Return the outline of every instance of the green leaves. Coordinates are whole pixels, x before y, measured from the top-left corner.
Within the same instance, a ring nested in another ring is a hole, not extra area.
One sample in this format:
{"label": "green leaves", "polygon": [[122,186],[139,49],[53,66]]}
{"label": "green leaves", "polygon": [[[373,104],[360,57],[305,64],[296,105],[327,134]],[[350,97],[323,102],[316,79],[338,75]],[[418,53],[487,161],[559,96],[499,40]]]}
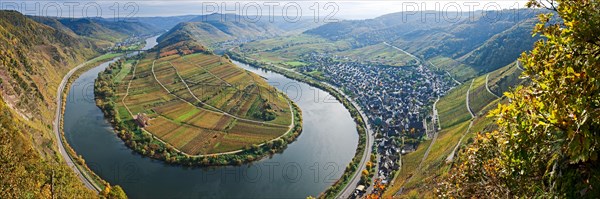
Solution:
{"label": "green leaves", "polygon": [[[594,0],[585,1],[559,0],[557,12],[564,24],[547,24],[552,21],[552,14],[543,14],[539,16],[540,21],[534,28],[534,34],[541,33],[547,39],[536,42],[534,49],[522,55],[521,60],[525,70],[523,76],[532,81],[529,85],[516,88],[513,92],[504,93],[511,103],[500,106],[490,113],[497,117],[498,130],[477,137],[472,146],[459,156],[463,163],[454,169],[452,175],[443,184],[446,190],[457,189],[463,193],[449,191],[447,195],[462,197],[506,196],[513,197],[559,197],[576,198],[583,197],[596,198],[600,197],[600,168],[597,149],[600,144],[600,85],[599,81],[600,67],[600,3]],[[543,7],[538,1],[530,1],[528,5],[534,7]],[[491,170],[484,167],[496,167]]]}

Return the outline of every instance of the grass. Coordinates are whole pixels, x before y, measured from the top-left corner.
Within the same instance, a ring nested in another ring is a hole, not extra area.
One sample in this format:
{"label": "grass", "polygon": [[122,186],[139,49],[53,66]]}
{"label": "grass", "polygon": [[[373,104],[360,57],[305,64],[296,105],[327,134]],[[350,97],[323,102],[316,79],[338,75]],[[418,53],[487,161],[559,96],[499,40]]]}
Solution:
{"label": "grass", "polygon": [[131,72],[132,66],[134,64],[133,61],[128,61],[124,63],[122,68],[114,78],[113,81],[117,83],[120,83],[125,77],[126,76]]}
{"label": "grass", "polygon": [[399,190],[403,187],[404,183],[411,178],[412,175],[414,175],[414,171],[416,170],[426,151],[427,147],[431,144],[431,140],[426,140],[420,144],[414,152],[407,154],[402,156],[402,162],[401,169],[397,172],[399,172],[395,180],[391,186],[389,186],[383,196],[383,198],[388,198],[392,196]]}
{"label": "grass", "polygon": [[358,60],[364,62],[379,63],[384,65],[393,66],[404,66],[414,59],[413,58],[392,47],[386,45],[382,43],[377,44],[364,47],[337,53],[335,54],[339,56],[344,56],[350,58],[350,60]]}
{"label": "grass", "polygon": [[[446,163],[446,159],[449,154],[453,152],[456,145],[464,133],[465,133],[470,122],[466,121],[447,129],[445,129],[440,132],[436,141],[431,147],[429,154],[423,161],[420,168],[418,170],[412,169],[412,164],[410,171],[404,169],[404,164],[402,167],[399,176],[403,176],[403,172],[411,172],[408,175],[413,177],[409,181],[405,180],[397,183],[401,183],[404,188],[403,193],[408,193],[416,189],[419,194],[420,198],[429,198],[434,195],[434,189],[425,185],[435,184],[435,179],[440,176],[444,175],[450,169],[451,165]],[[418,154],[422,159],[422,154]],[[420,162],[421,158],[416,161]],[[394,186],[398,186],[395,183]]]}
{"label": "grass", "polygon": [[502,96],[504,92],[508,91],[512,88],[521,83],[522,83],[522,79],[518,79],[522,71],[517,67],[516,62],[510,64],[497,70],[490,73],[489,79],[489,83],[490,90],[499,96]]}
{"label": "grass", "polygon": [[183,121],[184,121],[194,115],[200,111],[199,109],[192,109],[190,110],[186,113],[181,115],[174,120],[180,122]]}
{"label": "grass", "polygon": [[123,54],[121,53],[107,53],[93,59],[92,60],[96,62],[105,60],[114,58],[119,56]]}
{"label": "grass", "polygon": [[[404,156],[402,169],[399,174],[394,186],[389,187],[383,197],[391,197],[403,186],[404,188],[402,197],[431,198],[436,196],[433,188],[439,179],[445,177],[453,165],[446,162],[448,155],[452,153],[464,134],[464,137],[460,143],[459,148],[463,148],[470,144],[477,132],[489,132],[496,128],[495,121],[495,117],[487,117],[487,113],[491,110],[497,107],[497,103],[508,103],[506,98],[497,98],[485,89],[485,74],[474,79],[469,98],[471,108],[476,114],[471,128],[467,131],[470,121],[470,115],[466,108],[465,96],[471,82],[465,83],[454,89],[437,103],[440,116],[440,122],[443,129],[439,134],[437,140],[431,147],[428,157],[424,159],[422,166],[419,170],[415,170],[415,166],[416,156],[423,157],[422,148],[422,144],[428,146],[427,142],[422,143],[416,151],[408,155]],[[520,71],[512,64],[490,73],[488,86],[507,90],[511,87],[505,86],[508,81],[514,81]],[[408,176],[413,176],[407,183]],[[510,82],[514,85],[519,82]]]}
{"label": "grass", "polygon": [[438,56],[428,60],[432,63],[438,68],[447,71],[456,79],[461,82],[464,82],[473,78],[477,76],[478,74],[477,70],[473,69],[473,68],[459,62],[450,58]]}
{"label": "grass", "polygon": [[474,114],[481,116],[483,115],[483,111],[484,107],[491,103],[493,101],[497,99],[498,98],[489,92],[488,92],[485,86],[486,75],[484,75],[475,79],[475,80],[469,94],[469,105]]}
{"label": "grass", "polygon": [[306,63],[298,61],[289,61],[284,63],[292,67],[296,67],[308,65]]}
{"label": "grass", "polygon": [[313,53],[335,52],[347,50],[351,50],[351,46],[349,42],[343,40],[337,41],[332,41],[316,36],[305,34],[299,34],[299,35],[279,37],[258,41],[252,42],[242,45],[242,48],[246,56],[263,63],[270,63],[278,65],[285,68],[293,68],[302,66],[300,60],[301,56],[306,54]]}
{"label": "grass", "polygon": [[454,89],[444,97],[440,98],[440,100],[437,104],[437,110],[438,108],[440,126],[444,129],[468,120],[471,118],[466,106],[466,93],[469,88],[469,84],[465,83]]}

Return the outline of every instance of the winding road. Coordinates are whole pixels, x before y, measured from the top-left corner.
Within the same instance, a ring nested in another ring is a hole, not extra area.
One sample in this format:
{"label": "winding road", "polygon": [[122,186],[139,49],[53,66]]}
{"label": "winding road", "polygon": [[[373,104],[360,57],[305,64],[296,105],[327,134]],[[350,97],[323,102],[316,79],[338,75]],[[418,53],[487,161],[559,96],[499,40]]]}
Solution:
{"label": "winding road", "polygon": [[469,88],[466,93],[466,107],[470,114],[472,118],[475,118],[475,114],[472,111],[469,105],[469,99],[470,91],[474,82],[474,79],[473,79],[469,87]]}
{"label": "winding road", "polygon": [[[452,162],[454,157],[455,157],[456,152],[458,149],[464,138],[470,130],[476,118],[476,117],[471,111],[469,104],[469,94],[471,89],[474,82],[474,79],[473,79],[469,88],[469,89],[466,94],[466,100],[465,98],[467,108],[469,111],[471,115],[471,120],[467,129],[463,134],[456,145],[452,152],[447,156],[446,161],[448,163]],[[487,80],[486,78],[486,82],[487,84]]]}
{"label": "winding road", "polygon": [[488,85],[489,73],[486,75],[485,82],[485,86],[487,91],[493,95],[498,98],[500,98],[499,96],[494,93],[490,90]]}
{"label": "winding road", "polygon": [[62,116],[62,107],[63,93],[68,81],[73,74],[79,69],[92,62],[93,59],[81,64],[70,70],[63,78],[57,90],[56,108],[55,119],[53,122],[53,131],[56,138],[59,151],[66,163],[71,168],[84,184],[88,188],[96,192],[100,192],[100,189],[90,178],[85,171],[81,171],[79,167],[77,167],[75,162],[71,156],[66,152],[62,136],[60,130],[60,123]]}
{"label": "winding road", "polygon": [[351,102],[352,105],[356,108],[363,120],[367,128],[366,131],[367,136],[366,137],[366,146],[357,170],[353,176],[352,176],[351,180],[338,195],[336,198],[349,198],[353,193],[355,189],[358,185],[360,181],[360,176],[362,172],[361,171],[366,169],[366,164],[369,160],[372,153],[372,147],[374,143],[374,136],[371,127],[368,122],[368,119],[364,113],[361,108],[353,99],[348,96],[338,88],[325,82],[322,82],[326,85],[334,89]]}

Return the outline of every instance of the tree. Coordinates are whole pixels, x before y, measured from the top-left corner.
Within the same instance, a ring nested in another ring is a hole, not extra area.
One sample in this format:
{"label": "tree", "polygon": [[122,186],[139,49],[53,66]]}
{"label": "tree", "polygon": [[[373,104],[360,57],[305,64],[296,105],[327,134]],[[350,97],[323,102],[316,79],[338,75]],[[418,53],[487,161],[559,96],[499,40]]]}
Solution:
{"label": "tree", "polygon": [[110,191],[107,196],[108,199],[127,199],[127,197],[125,193],[122,188],[118,185],[116,185],[110,189]]}
{"label": "tree", "polygon": [[[533,50],[522,54],[521,60],[524,70],[522,77],[529,79],[529,85],[519,87],[509,93],[505,93],[511,103],[501,105],[489,114],[497,117],[498,131],[478,134],[473,144],[466,149],[459,157],[459,163],[440,185],[440,197],[539,197],[596,198],[600,197],[600,186],[598,156],[598,150],[600,146],[600,61],[600,3],[595,0],[558,0],[554,3],[530,0],[529,7],[546,7],[553,11],[539,15],[540,21],[534,28],[534,33],[539,33],[544,39],[536,42]],[[554,20],[553,14],[558,14],[562,20]]]}

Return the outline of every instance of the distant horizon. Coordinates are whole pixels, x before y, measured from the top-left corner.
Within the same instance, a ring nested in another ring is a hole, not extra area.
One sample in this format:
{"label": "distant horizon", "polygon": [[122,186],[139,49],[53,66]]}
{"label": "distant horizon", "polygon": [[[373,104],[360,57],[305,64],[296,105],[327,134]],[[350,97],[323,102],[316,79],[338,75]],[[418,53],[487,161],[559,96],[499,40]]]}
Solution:
{"label": "distant horizon", "polygon": [[496,1],[372,1],[365,2],[351,1],[288,1],[284,2],[262,1],[212,1],[208,2],[190,1],[175,1],[171,2],[151,1],[121,1],[117,0],[85,1],[73,1],[61,0],[55,1],[43,0],[39,1],[33,0],[21,2],[0,1],[0,10],[16,10],[26,15],[68,18],[93,18],[98,17],[110,19],[115,18],[158,17],[173,17],[195,15],[207,15],[216,13],[223,14],[235,14],[243,16],[280,17],[285,16],[290,19],[312,19],[321,21],[326,19],[330,21],[343,20],[355,20],[370,19],[388,14],[404,12],[432,11],[461,12],[472,12],[486,10],[508,10],[525,8],[526,1],[521,0],[515,1],[500,0]]}

